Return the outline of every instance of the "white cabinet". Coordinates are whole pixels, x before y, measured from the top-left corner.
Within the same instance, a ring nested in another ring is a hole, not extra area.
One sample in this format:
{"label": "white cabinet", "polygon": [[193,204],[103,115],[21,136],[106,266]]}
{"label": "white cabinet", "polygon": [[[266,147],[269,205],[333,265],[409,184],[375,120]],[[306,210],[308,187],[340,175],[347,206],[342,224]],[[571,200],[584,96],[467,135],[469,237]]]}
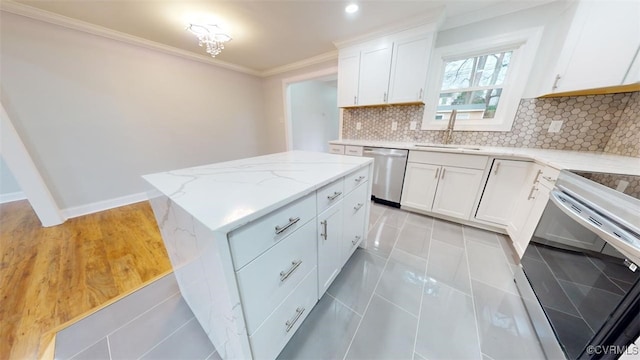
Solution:
{"label": "white cabinet", "polygon": [[343,218],[342,215],[342,203],[341,201],[326,210],[318,216],[317,228],[318,232],[317,244],[318,252],[318,299],[322,296],[331,284],[339,272],[342,266],[340,254],[340,250],[342,235]]}
{"label": "white cabinet", "polygon": [[347,261],[364,238],[365,225],[366,221],[367,190],[367,186],[360,186],[347,195],[343,201],[343,214],[344,218],[343,227],[343,238],[340,247],[340,255],[341,267]]}
{"label": "white cabinet", "polygon": [[440,173],[440,178],[433,204],[432,211],[438,213],[449,216],[466,220],[470,218],[471,212],[482,181],[483,170],[443,166]]}
{"label": "white cabinet", "polygon": [[339,56],[338,63],[339,70],[338,75],[338,85],[337,89],[338,93],[338,107],[344,107],[353,106],[357,105],[359,75],[360,63],[360,51],[341,51]]}
{"label": "white cabinet", "polygon": [[362,146],[358,146],[348,145],[346,146],[345,147],[345,155],[358,156],[362,156],[363,154],[363,148]]}
{"label": "white cabinet", "polygon": [[361,106],[382,104],[387,103],[390,70],[393,44],[383,42],[370,48],[364,48],[361,52],[359,75],[358,98],[357,104]]}
{"label": "white cabinet", "polygon": [[555,71],[550,74],[542,94],[558,93],[620,85],[634,81],[625,81],[625,76],[630,68],[640,44],[640,1],[588,1],[582,0],[577,4],[577,8],[571,22],[567,36],[559,53]]}
{"label": "white cabinet", "polygon": [[345,146],[343,145],[329,144],[329,153],[336,154],[345,154]]}
{"label": "white cabinet", "polygon": [[345,107],[417,102],[422,102],[423,98],[430,55],[434,40],[435,25],[429,25],[420,27],[340,49],[338,67],[338,107]]}
{"label": "white cabinet", "polygon": [[389,87],[388,103],[406,103],[419,101],[423,101],[425,81],[427,74],[429,61],[430,51],[433,41],[433,36],[421,36],[416,38],[411,38],[399,40],[394,43],[393,57],[392,62]]}
{"label": "white cabinet", "polygon": [[507,224],[514,211],[517,204],[514,201],[522,191],[523,187],[527,187],[526,181],[533,163],[524,161],[496,159],[494,159],[490,173],[475,218],[481,220],[503,225]]}
{"label": "white cabinet", "polygon": [[401,201],[402,206],[412,209],[436,213],[465,220],[469,220],[483,177],[484,171],[488,158],[484,156],[416,151],[410,151],[405,177]]}
{"label": "white cabinet", "polygon": [[516,205],[514,211],[507,224],[507,231],[513,242],[514,247],[520,256],[522,256],[536,228],[549,199],[549,194],[554,185],[558,175],[559,171],[553,168],[536,164],[530,168],[529,173],[525,182],[528,186],[524,186],[519,195],[513,200]]}

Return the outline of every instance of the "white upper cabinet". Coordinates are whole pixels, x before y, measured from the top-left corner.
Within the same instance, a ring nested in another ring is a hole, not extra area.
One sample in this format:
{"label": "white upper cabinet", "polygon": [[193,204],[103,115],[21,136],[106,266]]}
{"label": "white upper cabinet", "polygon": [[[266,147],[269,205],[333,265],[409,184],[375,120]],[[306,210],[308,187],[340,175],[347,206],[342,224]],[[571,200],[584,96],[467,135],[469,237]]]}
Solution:
{"label": "white upper cabinet", "polygon": [[425,82],[427,75],[430,53],[433,43],[433,37],[430,33],[429,35],[400,40],[396,41],[394,44],[389,87],[388,103],[406,103],[419,101],[423,101]]}
{"label": "white upper cabinet", "polygon": [[547,81],[542,93],[547,94],[590,89],[620,85],[637,81],[639,76],[636,74],[634,81],[626,81],[625,77],[633,62],[640,44],[640,1],[583,1],[579,2],[564,43],[559,54],[556,68]]}
{"label": "white upper cabinet", "polygon": [[348,107],[357,105],[360,59],[360,51],[347,51],[340,53],[339,59],[338,92],[338,107]]}
{"label": "white upper cabinet", "polygon": [[431,24],[400,32],[363,43],[341,48],[339,52],[338,79],[338,106],[343,107],[418,102],[422,102],[429,60],[435,36],[435,25]]}
{"label": "white upper cabinet", "polygon": [[392,43],[383,43],[372,47],[363,49],[360,56],[359,82],[358,93],[358,106],[382,104],[387,103],[390,71],[393,46]]}

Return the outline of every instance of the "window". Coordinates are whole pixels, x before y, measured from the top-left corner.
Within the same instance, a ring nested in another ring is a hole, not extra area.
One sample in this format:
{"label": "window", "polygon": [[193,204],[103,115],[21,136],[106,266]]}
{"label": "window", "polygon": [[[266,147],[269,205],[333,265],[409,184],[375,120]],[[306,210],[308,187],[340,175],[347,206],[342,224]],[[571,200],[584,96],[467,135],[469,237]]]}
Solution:
{"label": "window", "polygon": [[531,69],[540,38],[540,29],[530,29],[493,38],[482,39],[467,43],[457,44],[437,49],[434,53],[432,72],[429,77],[431,83],[427,85],[427,98],[435,101],[426,101],[422,130],[445,130],[453,110],[457,110],[455,129],[471,131],[509,131],[511,127]]}

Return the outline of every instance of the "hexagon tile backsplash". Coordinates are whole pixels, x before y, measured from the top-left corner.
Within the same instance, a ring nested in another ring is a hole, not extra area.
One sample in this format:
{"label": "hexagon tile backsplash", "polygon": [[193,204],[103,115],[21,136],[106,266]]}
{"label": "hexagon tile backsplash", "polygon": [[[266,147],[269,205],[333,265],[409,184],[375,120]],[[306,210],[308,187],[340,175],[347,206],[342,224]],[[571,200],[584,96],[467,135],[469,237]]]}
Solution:
{"label": "hexagon tile backsplash", "polygon": [[[454,131],[452,144],[517,147],[587,151],[598,151],[628,156],[640,157],[640,92],[627,93],[568,97],[522,99],[516,114],[512,130],[507,132],[469,131]],[[410,121],[417,121],[419,129],[421,123],[424,105],[391,105],[391,106],[352,108],[344,109],[342,139],[412,142],[442,143],[444,131],[436,131],[410,130]],[[547,133],[552,120],[564,120],[561,131],[557,133]],[[398,121],[396,132],[391,130],[391,121]],[[356,130],[356,122],[361,122],[362,129]]]}

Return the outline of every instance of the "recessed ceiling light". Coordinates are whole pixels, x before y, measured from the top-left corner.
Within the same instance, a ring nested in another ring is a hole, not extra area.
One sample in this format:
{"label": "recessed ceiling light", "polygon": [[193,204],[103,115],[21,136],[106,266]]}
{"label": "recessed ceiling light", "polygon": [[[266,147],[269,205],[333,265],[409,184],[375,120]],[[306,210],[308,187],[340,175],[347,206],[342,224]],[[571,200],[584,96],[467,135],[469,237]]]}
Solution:
{"label": "recessed ceiling light", "polygon": [[359,6],[356,4],[352,4],[354,3],[347,5],[345,8],[345,12],[350,13],[350,14],[353,13],[357,12],[359,10]]}

